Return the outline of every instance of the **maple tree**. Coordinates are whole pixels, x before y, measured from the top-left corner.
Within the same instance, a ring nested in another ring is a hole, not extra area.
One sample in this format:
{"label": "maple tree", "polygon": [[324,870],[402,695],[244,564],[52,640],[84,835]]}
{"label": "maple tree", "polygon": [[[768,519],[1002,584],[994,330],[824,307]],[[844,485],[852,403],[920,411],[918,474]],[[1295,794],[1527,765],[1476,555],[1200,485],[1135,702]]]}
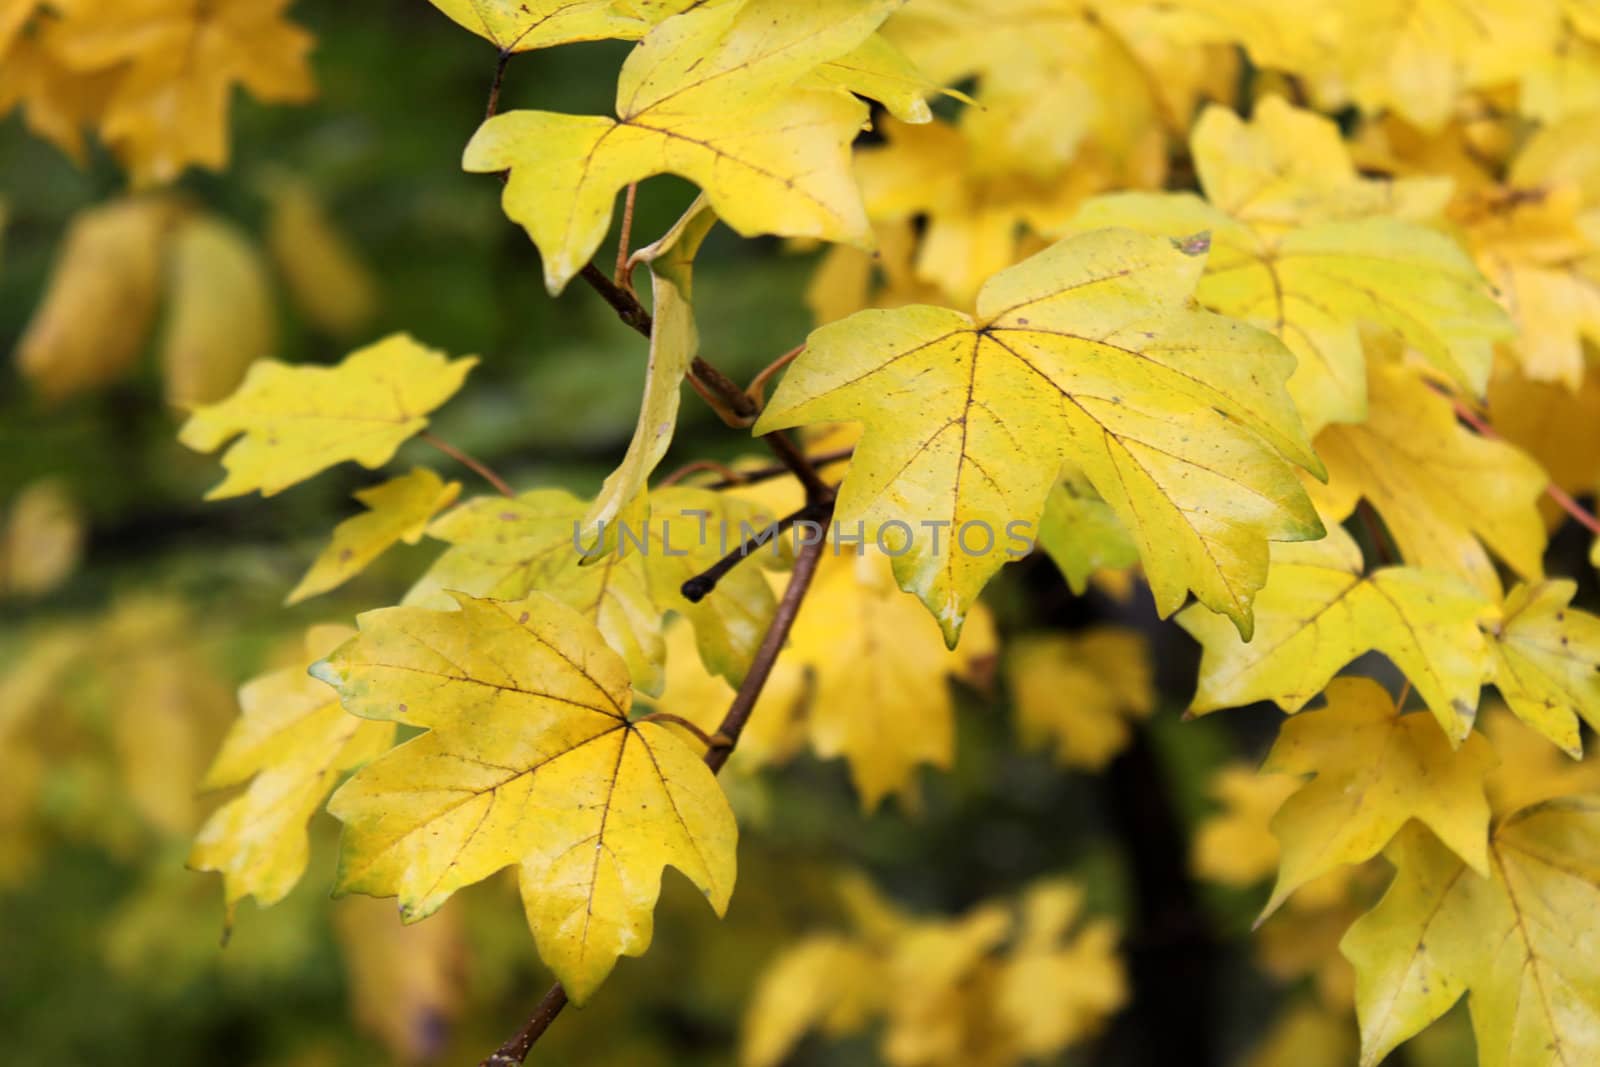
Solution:
{"label": "maple tree", "polygon": [[[178,180],[228,166],[234,88],[270,105],[310,100],[312,37],[278,0],[0,0],[0,108],[78,162],[108,151],[127,187],[73,217],[14,358],[40,401],[60,405],[129,380],[153,339],[177,442],[223,467],[206,500],[276,497],[314,479],[356,478],[355,501],[281,598],[286,607],[334,594],[318,623],[275,623],[279,654],[230,701],[191,632],[211,625],[172,599],[127,594],[100,618],[31,628],[0,685],[0,775],[19,784],[0,806],[0,883],[24,870],[49,819],[118,856],[153,837],[220,879],[228,929],[248,928],[241,902],[287,906],[312,865],[318,811],[341,824],[333,892],[359,1019],[403,1059],[421,1059],[407,1014],[458,1013],[463,914],[512,871],[533,950],[556,980],[484,1065],[523,1063],[568,1005],[600,1005],[619,961],[650,949],[670,866],[723,918],[742,897],[742,854],[797,813],[763,801],[762,784],[816,759],[842,761],[860,811],[918,834],[931,782],[968,777],[963,703],[1009,707],[1009,739],[1062,779],[1140,773],[1108,791],[1109,821],[1128,827],[1115,876],[1028,862],[938,908],[914,907],[831,862],[821,922],[761,963],[734,1052],[745,1067],[777,1067],[815,1041],[867,1040],[894,1067],[1023,1064],[1093,1047],[1127,1010],[1171,1012],[1208,947],[1194,934],[1153,979],[1151,940],[1207,921],[1189,877],[1249,899],[1256,964],[1287,993],[1249,1063],[1378,1063],[1437,1022],[1464,1000],[1480,1065],[1579,1064],[1600,1058],[1600,781],[1584,735],[1600,727],[1600,521],[1584,502],[1600,489],[1600,16],[1585,0],[1339,0],[1311,8],[1210,0],[431,0],[429,30],[478,36],[487,114],[439,154],[499,193],[500,227],[525,233],[551,299],[598,299],[626,329],[637,366],[604,386],[637,408],[603,478],[506,477],[439,431],[498,357],[449,353],[400,330],[371,338],[381,283],[302,175],[276,168],[260,180],[262,235]],[[736,343],[766,354],[746,375],[705,342],[728,250],[768,237],[815,259],[804,337],[754,325]],[[0,599],[37,599],[66,583],[81,557],[85,518],[59,477],[35,478],[0,509]],[[532,53],[620,41],[608,115],[504,106]],[[277,288],[310,330],[348,353],[334,363],[287,360]],[[1242,755],[1197,754],[1183,781],[1152,750],[1182,704],[1174,751],[1222,736]],[[1020,803],[1029,783],[990,766],[955,804]],[[63,752],[94,788],[73,804],[49,800],[49,763]],[[1209,1064],[1219,1053],[1178,1023],[1146,1046]],[[724,445],[698,452],[684,386],[720,424]],[[647,199],[664,186],[676,220],[636,243]],[[1282,710],[1220,735],[1211,714],[1254,705]],[[1197,659],[1192,690],[1166,676]]]}

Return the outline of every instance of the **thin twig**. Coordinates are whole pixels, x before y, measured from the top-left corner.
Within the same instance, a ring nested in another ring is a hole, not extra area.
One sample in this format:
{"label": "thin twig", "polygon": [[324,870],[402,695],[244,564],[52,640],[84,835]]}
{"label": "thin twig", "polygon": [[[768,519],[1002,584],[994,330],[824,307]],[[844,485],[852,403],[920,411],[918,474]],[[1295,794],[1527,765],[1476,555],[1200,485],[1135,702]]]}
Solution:
{"label": "thin twig", "polygon": [[[715,472],[722,476],[722,481],[717,484],[735,485],[744,483],[740,472],[729,466],[714,460],[703,459],[691,462],[671,472],[659,481],[658,487],[665,487],[677,484],[693,474],[704,472]],[[789,469],[780,466],[776,469],[781,473],[787,473]]]}
{"label": "thin twig", "polygon": [[[1560,486],[1551,481],[1545,486],[1545,492],[1558,506],[1595,536],[1600,537],[1600,519],[1581,505]],[[1490,424],[1459,399],[1448,394],[1442,394],[1452,401],[1456,416],[1467,424],[1481,436],[1494,440],[1505,440]]]}
{"label": "thin twig", "polygon": [[592,263],[584,265],[579,274],[613,309],[624,323],[647,338],[651,336],[653,325],[653,318],[632,292],[619,286]]}
{"label": "thin twig", "polygon": [[816,469],[807,458],[781,430],[762,437],[780,461],[794,473],[804,487],[808,503],[815,504],[833,500],[835,489],[823,481]]}
{"label": "thin twig", "polygon": [[[794,473],[788,465],[778,464],[749,470],[733,472],[733,476],[708,484],[705,488],[717,490],[738,486],[755,484]],[[850,459],[854,451],[852,446],[806,456],[807,462],[818,471],[831,464]]]}
{"label": "thin twig", "polygon": [[505,73],[512,55],[510,51],[503,51],[499,57],[489,92],[485,117],[485,121],[495,116],[498,110],[499,101]]}
{"label": "thin twig", "polygon": [[628,291],[632,291],[628,268],[630,239],[634,216],[638,184],[632,181],[627,187],[620,231],[614,277],[615,284]]}
{"label": "thin twig", "polygon": [[[727,743],[708,748],[704,761],[714,774],[719,772],[733,751],[793,626],[803,599],[812,582],[824,547],[824,541],[820,539],[804,545],[797,559],[788,584],[749,669],[717,732]],[[479,1067],[514,1067],[524,1062],[533,1045],[568,1002],[565,990],[558,981],[545,995],[526,1024],[508,1041],[481,1063]]]}
{"label": "thin twig", "polygon": [[831,513],[832,505],[831,501],[822,503],[810,503],[750,536],[706,570],[685,581],[680,588],[682,595],[692,603],[698,603],[711,593],[723,577],[760,548],[775,541],[784,531],[800,522],[815,522]]}
{"label": "thin twig", "polygon": [[515,497],[515,491],[502,477],[486,464],[459,448],[442,439],[430,432],[424,432],[419,435],[420,440],[467,467],[488,481],[494,488],[507,497]]}

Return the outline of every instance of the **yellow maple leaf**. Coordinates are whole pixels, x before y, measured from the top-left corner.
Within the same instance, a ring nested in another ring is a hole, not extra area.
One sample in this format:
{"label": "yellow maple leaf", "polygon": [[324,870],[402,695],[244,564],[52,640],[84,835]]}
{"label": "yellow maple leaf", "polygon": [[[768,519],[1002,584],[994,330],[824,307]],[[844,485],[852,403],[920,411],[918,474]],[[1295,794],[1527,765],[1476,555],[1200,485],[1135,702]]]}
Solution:
{"label": "yellow maple leaf", "polygon": [[375,469],[390,460],[400,445],[427,426],[426,415],[456,393],[477,357],[450,360],[444,353],[425,347],[406,334],[397,334],[351,353],[338,366],[291,366],[268,359],[253,364],[240,388],[224,400],[195,409],[180,432],[179,441],[195,451],[211,452],[239,436],[221,459],[228,476],[207,493],[207,500],[236,496],[258,489],[266,497],[347,459]]}
{"label": "yellow maple leaf", "polygon": [[972,614],[970,629],[956,648],[945,650],[938,631],[919,604],[895,587],[888,562],[880,552],[837,552],[825,558],[791,631],[787,659],[810,673],[812,689],[805,721],[813,750],[822,758],[846,757],[863,806],[871,810],[891,791],[914,798],[917,766],[924,763],[947,769],[953,760],[955,735],[954,710],[946,679],[954,677],[975,681],[983,678],[995,652],[994,626],[987,611],[980,607]]}
{"label": "yellow maple leaf", "polygon": [[190,868],[222,873],[229,926],[239,900],[252,895],[262,907],[280,902],[303,876],[309,853],[306,825],[345,772],[384,752],[393,742],[393,723],[364,721],[343,711],[337,693],[306,673],[306,667],[354,635],[345,626],[313,626],[305,636],[305,657],[297,664],[268,672],[245,684],[239,691],[240,714],[201,785],[212,790],[249,783],[245,791],[216,810],[199,830],[187,859]]}
{"label": "yellow maple leaf", "polygon": [[635,252],[629,260],[629,271],[641,263],[649,266],[652,285],[652,326],[644,392],[639,416],[623,460],[612,474],[608,475],[583,521],[582,541],[593,542],[592,556],[614,549],[619,524],[637,527],[649,516],[648,480],[671,445],[677,422],[682,384],[697,353],[699,340],[692,307],[692,266],[701,244],[718,220],[702,194],[662,239]]}
{"label": "yellow maple leaf", "polygon": [[1249,127],[1223,108],[1210,108],[1198,123],[1191,145],[1209,202],[1189,193],[1118,193],[1089,200],[1077,217],[1080,227],[1122,225],[1174,237],[1209,230],[1213,249],[1195,294],[1201,305],[1276,333],[1298,359],[1289,389],[1311,433],[1332,422],[1361,422],[1367,412],[1367,385],[1361,326],[1373,327],[1402,340],[1469,393],[1482,394],[1490,370],[1493,341],[1511,336],[1510,326],[1475,266],[1454,240],[1417,222],[1442,208],[1447,185],[1375,182],[1358,178],[1331,122],[1269,99]]}
{"label": "yellow maple leaf", "polygon": [[1362,1031],[1362,1067],[1373,1067],[1393,1048],[1440,1017],[1467,992],[1481,1067],[1575,1064],[1600,1062],[1600,957],[1593,951],[1590,921],[1600,906],[1600,801],[1591,796],[1556,799],[1524,809],[1499,823],[1491,838],[1488,876],[1480,876],[1418,826],[1400,835],[1387,853],[1398,873],[1381,902],[1351,928],[1340,946],[1357,970],[1357,1005]]}
{"label": "yellow maple leaf", "polygon": [[482,600],[460,593],[456,612],[397,606],[360,616],[361,635],[315,666],[314,674],[336,686],[347,709],[363,717],[425,728],[426,732],[364,767],[334,794],[328,809],[345,823],[338,891],[399,896],[402,915],[412,922],[430,915],[457,889],[518,864],[526,915],[542,956],[577,1004],[587,1000],[622,955],[641,955],[648,947],[662,870],[668,863],[685,873],[721,916],[733,889],[737,827],[715,778],[687,736],[660,722],[629,720],[631,693],[626,667],[593,626],[571,609],[541,593],[516,602]]}
{"label": "yellow maple leaf", "polygon": [[1275,1022],[1245,1063],[1245,1067],[1346,1067],[1357,1054],[1355,1038],[1351,1033],[1347,1013],[1340,1013],[1318,1005],[1302,1004],[1287,1011]]}
{"label": "yellow maple leaf", "polygon": [[1302,785],[1292,775],[1259,773],[1252,767],[1239,763],[1222,767],[1211,779],[1210,793],[1223,809],[1207,818],[1197,830],[1192,848],[1192,865],[1199,878],[1225,885],[1244,888],[1271,875],[1277,868],[1281,849],[1277,840],[1270,832],[1270,821],[1288,797]]}
{"label": "yellow maple leaf", "polygon": [[1111,508],[1080,473],[1069,468],[1063,471],[1059,482],[1050,492],[1038,525],[1037,543],[1058,567],[1071,590],[1079,596],[1086,591],[1090,579],[1105,571],[1122,571],[1136,565],[1139,559],[1138,548]]}
{"label": "yellow maple leaf", "polygon": [[[720,581],[715,594],[693,604],[682,596],[681,584],[775,520],[765,508],[724,493],[676,485],[654,491],[650,524],[618,530],[619,550],[586,565],[580,533],[589,505],[564,490],[536,490],[514,498],[484,497],[464,503],[433,522],[427,534],[452,545],[404,598],[407,604],[442,607],[452,604],[448,590],[501,599],[519,599],[534,591],[547,593],[586,616],[627,663],[635,686],[649,693],[659,692],[662,681],[661,616],[670,610],[692,621],[702,658],[710,671],[737,681],[743,678],[777,602],[758,565],[739,566]],[[782,564],[785,557],[771,549],[760,549],[751,563]]]}
{"label": "yellow maple leaf", "polygon": [[438,1059],[449,1025],[462,1008],[468,972],[468,931],[459,908],[443,910],[426,924],[404,925],[388,902],[356,897],[339,901],[333,911],[333,924],[349,986],[353,1013],[360,1025],[380,1040],[398,1064],[412,1064]]}
{"label": "yellow maple leaf", "polygon": [[272,354],[277,344],[277,312],[264,260],[253,244],[239,229],[217,218],[201,217],[184,221],[172,237],[167,266],[170,300],[161,352],[166,401],[180,410],[218,401],[233,391],[253,361]]}
{"label": "yellow maple leaf", "polygon": [[265,102],[301,103],[315,95],[315,85],[307,60],[314,38],[282,16],[291,0],[214,0],[201,6],[182,0],[76,0],[62,29],[61,54],[68,65],[85,73],[121,67],[99,128],[102,136],[124,163],[136,185],[170,182],[192,164],[219,170],[228,164],[228,110],[232,89],[239,84]]}
{"label": "yellow maple leaf", "polygon": [[38,0],[10,0],[0,11],[0,116],[20,107],[28,130],[58,147],[80,166],[86,161],[85,129],[99,122],[116,83],[118,71],[112,70],[88,74],[70,68],[63,55],[63,43],[69,33],[60,12]]}
{"label": "yellow maple leaf", "polygon": [[1328,484],[1307,486],[1320,511],[1337,522],[1349,517],[1363,497],[1378,511],[1406,563],[1460,574],[1490,596],[1498,597],[1502,587],[1489,550],[1527,580],[1542,578],[1545,531],[1536,506],[1548,479],[1537,463],[1512,445],[1478,436],[1458,423],[1450,401],[1429,387],[1415,369],[1401,364],[1374,364],[1369,375],[1371,406],[1365,423],[1327,427],[1316,439],[1317,451],[1328,467]]}
{"label": "yellow maple leaf", "polygon": [[1494,683],[1513,713],[1575,758],[1581,758],[1578,717],[1600,729],[1600,618],[1570,606],[1578,583],[1564,579],[1519,586],[1506,597],[1501,617],[1488,627],[1496,662]]}
{"label": "yellow maple leaf", "polygon": [[790,946],[763,970],[748,1004],[741,1028],[738,1061],[741,1067],[775,1067],[784,1061],[806,1032],[814,1028],[830,1038],[858,1032],[881,1003],[882,961],[865,947],[841,935],[814,935]]}
{"label": "yellow maple leaf", "polygon": [[376,558],[397,542],[417,544],[435,514],[455,501],[462,486],[457,482],[445,483],[434,471],[419,467],[403,475],[354,494],[368,510],[337,525],[330,542],[284,601],[291,605],[337,587],[366,568]]}
{"label": "yellow maple leaf", "polygon": [[1497,816],[1503,816],[1544,801],[1579,794],[1600,793],[1600,757],[1593,751],[1581,758],[1574,758],[1551,744],[1548,738],[1525,723],[1498,701],[1489,701],[1480,720],[1500,763],[1487,782],[1491,806]]}
{"label": "yellow maple leaf", "polygon": [[[1583,496],[1600,484],[1600,368],[1587,368],[1575,392],[1563,384],[1530,380],[1521,370],[1502,361],[1490,383],[1486,408],[1496,433],[1529,455],[1543,468],[1551,484],[1573,495]],[[1548,495],[1539,502],[1548,528],[1554,530],[1568,515]]]}
{"label": "yellow maple leaf", "polygon": [[572,42],[611,39],[637,39],[649,29],[650,22],[628,11],[615,0],[430,0],[434,6],[464,28],[491,42],[504,54],[513,54]]}
{"label": "yellow maple leaf", "polygon": [[164,239],[173,216],[171,203],[156,197],[120,199],[82,212],[74,218],[56,262],[43,303],[34,314],[15,350],[19,370],[47,399],[56,400],[112,382],[126,373],[143,349],[156,312],[161,283]]}
{"label": "yellow maple leaf", "polygon": [[1145,638],[1137,631],[1115,626],[1096,626],[1080,633],[1039,634],[1017,638],[1009,647],[1007,673],[1023,740],[1036,747],[1054,746],[1057,759],[1066,766],[1099,771],[1127,745],[1130,735],[1128,720],[1146,717],[1154,708],[1152,670]]}
{"label": "yellow maple leaf", "polygon": [[[978,296],[978,318],[930,305],[859,313],[813,332],[755,427],[757,434],[813,422],[861,422],[865,429],[840,493],[835,521],[878,531],[895,522],[901,534],[887,540],[901,587],[921,597],[953,646],[970,603],[1006,559],[1017,523],[1030,532],[1064,463],[1078,468],[1131,532],[1162,614],[1178,609],[1188,589],[1250,633],[1250,601],[1265,579],[1268,540],[1316,538],[1322,531],[1286,459],[1320,472],[1283,387],[1293,362],[1280,344],[1260,331],[1186,306],[1205,261],[1192,249],[1125,230],[1102,230],[1069,238],[989,280]],[[945,535],[942,553],[928,533]]]}
{"label": "yellow maple leaf", "polygon": [[1287,711],[1296,711],[1313,698],[1344,665],[1368,650],[1380,651],[1404,671],[1453,741],[1459,742],[1471,730],[1481,684],[1490,672],[1491,656],[1476,620],[1492,611],[1489,603],[1467,583],[1449,574],[1408,567],[1384,567],[1364,577],[1361,550],[1342,528],[1332,525],[1324,541],[1273,546],[1271,576],[1256,600],[1257,635],[1244,643],[1225,620],[1198,604],[1181,611],[1177,622],[1203,645],[1199,682],[1190,711],[1195,714],[1272,699]]}
{"label": "yellow maple leaf", "polygon": [[1482,736],[1470,733],[1457,750],[1430,715],[1402,714],[1387,691],[1370,678],[1337,678],[1327,686],[1327,709],[1299,714],[1285,722],[1263,769],[1275,773],[1316,776],[1287,799],[1272,820],[1272,829],[1282,846],[1278,879],[1261,917],[1271,915],[1297,888],[1343,865],[1361,863],[1376,856],[1410,819],[1424,823],[1478,874],[1487,874],[1487,843],[1490,814],[1483,781],[1496,762],[1491,747]]}
{"label": "yellow maple leaf", "polygon": [[86,530],[82,510],[62,483],[50,478],[25,485],[6,505],[6,510],[0,513],[0,597],[41,595],[60,586],[76,569],[82,554]]}
{"label": "yellow maple leaf", "polygon": [[627,184],[664,171],[679,174],[699,184],[719,216],[741,235],[768,233],[864,243],[869,234],[849,168],[849,148],[866,114],[864,105],[843,93],[794,87],[818,66],[851,51],[874,31],[899,0],[834,0],[798,5],[782,0],[751,0],[743,4],[709,5],[669,19],[651,31],[624,64],[618,84],[615,119],[517,110],[489,118],[467,146],[463,166],[472,172],[510,171],[502,202],[507,215],[526,229],[543,255],[547,287],[555,294],[589,261],[608,229],[616,193]]}
{"label": "yellow maple leaf", "polygon": [[316,328],[337,337],[348,338],[360,332],[375,315],[378,299],[377,286],[366,264],[332,222],[310,188],[304,182],[281,177],[269,185],[270,212],[266,234],[266,243],[298,309]]}
{"label": "yellow maple leaf", "polygon": [[1128,985],[1122,961],[1117,954],[1118,930],[1116,923],[1103,917],[1080,923],[1085,893],[1074,882],[1051,878],[1032,885],[1022,899],[1020,930],[999,975],[995,1004],[1002,1019],[1009,1027],[1018,1053],[1027,1058],[1046,1058],[1095,1034],[1128,999]]}

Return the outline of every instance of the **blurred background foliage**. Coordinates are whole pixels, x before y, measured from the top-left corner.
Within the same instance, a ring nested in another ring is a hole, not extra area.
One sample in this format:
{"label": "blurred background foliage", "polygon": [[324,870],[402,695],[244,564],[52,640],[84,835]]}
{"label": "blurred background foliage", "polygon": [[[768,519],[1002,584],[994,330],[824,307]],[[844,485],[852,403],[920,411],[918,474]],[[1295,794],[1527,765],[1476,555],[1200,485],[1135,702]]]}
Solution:
{"label": "blurred background foliage", "polygon": [[[394,601],[437,547],[400,548],[333,596],[287,610],[280,602],[370,475],[347,466],[280,496],[203,504],[217,462],[181,449],[156,360],[158,325],[135,372],[108,387],[45,403],[7,362],[0,374],[0,508],[17,509],[25,487],[52,485],[42,511],[83,517],[81,564],[55,589],[0,599],[0,701],[44,707],[20,732],[0,702],[0,912],[0,1030],[8,1063],[306,1065],[475,1061],[506,1036],[547,984],[508,880],[469,888],[430,921],[402,930],[390,902],[327,901],[337,828],[325,814],[314,823],[312,869],[291,897],[273,909],[242,908],[226,948],[218,880],[183,869],[189,836],[216,800],[193,790],[233,715],[236,684],[272,663],[305,626]],[[787,941],[842,921],[834,886],[839,871],[861,869],[910,912],[950,917],[1044,875],[1072,874],[1087,888],[1092,909],[1123,921],[1134,997],[1105,1035],[1065,1056],[1064,1063],[1169,1063],[1170,1033],[1207,1036],[1184,1062],[1279,1063],[1261,1037],[1276,1018],[1284,1050],[1317,1045],[1316,984],[1338,981],[1291,960],[1263,970],[1247,937],[1263,888],[1218,889],[1191,877],[1185,841],[1219,809],[1215,770],[1262,754],[1276,711],[1179,723],[1193,683],[1195,652],[1171,628],[1157,625],[1142,592],[1072,598],[1049,563],[1034,559],[1001,575],[990,595],[1002,633],[1114,619],[1143,629],[1152,638],[1159,707],[1102,775],[1061,771],[1046,752],[1024,750],[995,688],[959,688],[957,763],[950,774],[924,773],[922,805],[862,814],[841,763],[810,760],[729,784],[744,827],[739,888],[727,921],[713,922],[682,878],[670,873],[653,949],[625,962],[592,1006],[563,1018],[538,1048],[537,1063],[636,1066],[729,1064],[756,975]],[[548,299],[533,245],[499,213],[497,182],[459,170],[459,150],[481,116],[496,56],[423,3],[301,1],[292,14],[316,36],[317,99],[307,107],[266,106],[235,96],[231,168],[185,175],[178,195],[266,245],[285,180],[316,200],[331,238],[346,244],[374,288],[374,306],[341,329],[293,294],[281,261],[274,272],[279,358],[322,363],[394,329],[483,363],[434,425],[441,436],[486,459],[520,486],[553,484],[591,493],[625,446],[635,416],[644,344],[587,292]],[[0,340],[12,351],[35,312],[73,216],[122,192],[123,172],[96,147],[82,170],[11,117],[0,123],[0,190],[8,209],[0,274]],[[735,241],[723,230],[701,256],[696,286],[704,351],[744,380],[809,329],[804,289],[815,259],[768,241]],[[597,43],[535,53],[514,64],[501,105],[603,113],[626,45]],[[700,405],[689,402],[668,464],[750,452]],[[634,232],[644,240],[665,230],[692,197],[688,185],[662,178],[642,190]],[[872,1038],[805,1042],[795,1062],[844,1066],[877,1062]],[[1412,1064],[1466,1062],[1460,1017],[1409,1051]],[[394,467],[423,459],[415,443]]]}

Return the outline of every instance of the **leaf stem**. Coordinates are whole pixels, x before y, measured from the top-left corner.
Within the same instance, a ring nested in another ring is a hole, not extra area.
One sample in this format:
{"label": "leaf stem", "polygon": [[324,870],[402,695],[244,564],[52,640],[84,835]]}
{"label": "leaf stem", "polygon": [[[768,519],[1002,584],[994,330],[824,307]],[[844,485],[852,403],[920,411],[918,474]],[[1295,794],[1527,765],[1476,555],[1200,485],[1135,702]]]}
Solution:
{"label": "leaf stem", "polygon": [[638,182],[631,182],[627,187],[619,238],[614,280],[617,286],[631,292],[632,288],[629,278],[628,262],[629,258],[629,248],[634,217],[638,186]]}
{"label": "leaf stem", "polygon": [[[704,459],[691,462],[669,473],[658,484],[658,488],[677,484],[695,473],[710,471],[721,475],[722,481],[730,485],[744,484],[743,479],[738,471],[727,465],[714,460]],[[778,467],[779,473],[787,473],[787,467]]]}
{"label": "leaf stem", "polygon": [[[1551,481],[1546,484],[1545,492],[1559,507],[1596,537],[1600,537],[1600,519],[1581,505],[1560,486]],[[1458,398],[1445,394],[1452,401],[1456,416],[1481,436],[1494,440],[1505,440],[1486,420]]]}
{"label": "leaf stem", "polygon": [[424,432],[419,435],[420,440],[472,470],[491,484],[497,491],[508,497],[515,497],[515,491],[502,477],[486,464],[457,447],[430,432]]}
{"label": "leaf stem", "polygon": [[[797,559],[789,582],[749,669],[716,733],[727,742],[709,747],[704,760],[714,774],[720,771],[733,751],[795,622],[801,603],[813,580],[825,543],[820,539],[804,545]],[[523,1027],[478,1067],[516,1067],[524,1062],[532,1047],[569,1001],[563,987],[558,981],[547,992]]]}
{"label": "leaf stem", "polygon": [[510,51],[502,51],[499,56],[488,96],[485,117],[485,121],[495,116],[498,110],[499,101],[505,73],[512,55]]}
{"label": "leaf stem", "polygon": [[832,513],[832,501],[820,503],[810,503],[749,537],[706,570],[685,581],[680,588],[682,595],[692,603],[698,603],[713,591],[722,578],[740,563],[765,545],[773,541],[788,528],[802,521],[814,522]]}
{"label": "leaf stem", "polygon": [[780,356],[757,374],[746,391],[758,408],[765,405],[765,388],[771,377],[794,361],[805,350],[806,346],[803,342]]}
{"label": "leaf stem", "polygon": [[708,750],[729,745],[729,740],[721,734],[708,735],[696,724],[685,718],[672,713],[656,711],[640,717],[635,723],[656,722],[665,722],[684,728],[699,740]]}

